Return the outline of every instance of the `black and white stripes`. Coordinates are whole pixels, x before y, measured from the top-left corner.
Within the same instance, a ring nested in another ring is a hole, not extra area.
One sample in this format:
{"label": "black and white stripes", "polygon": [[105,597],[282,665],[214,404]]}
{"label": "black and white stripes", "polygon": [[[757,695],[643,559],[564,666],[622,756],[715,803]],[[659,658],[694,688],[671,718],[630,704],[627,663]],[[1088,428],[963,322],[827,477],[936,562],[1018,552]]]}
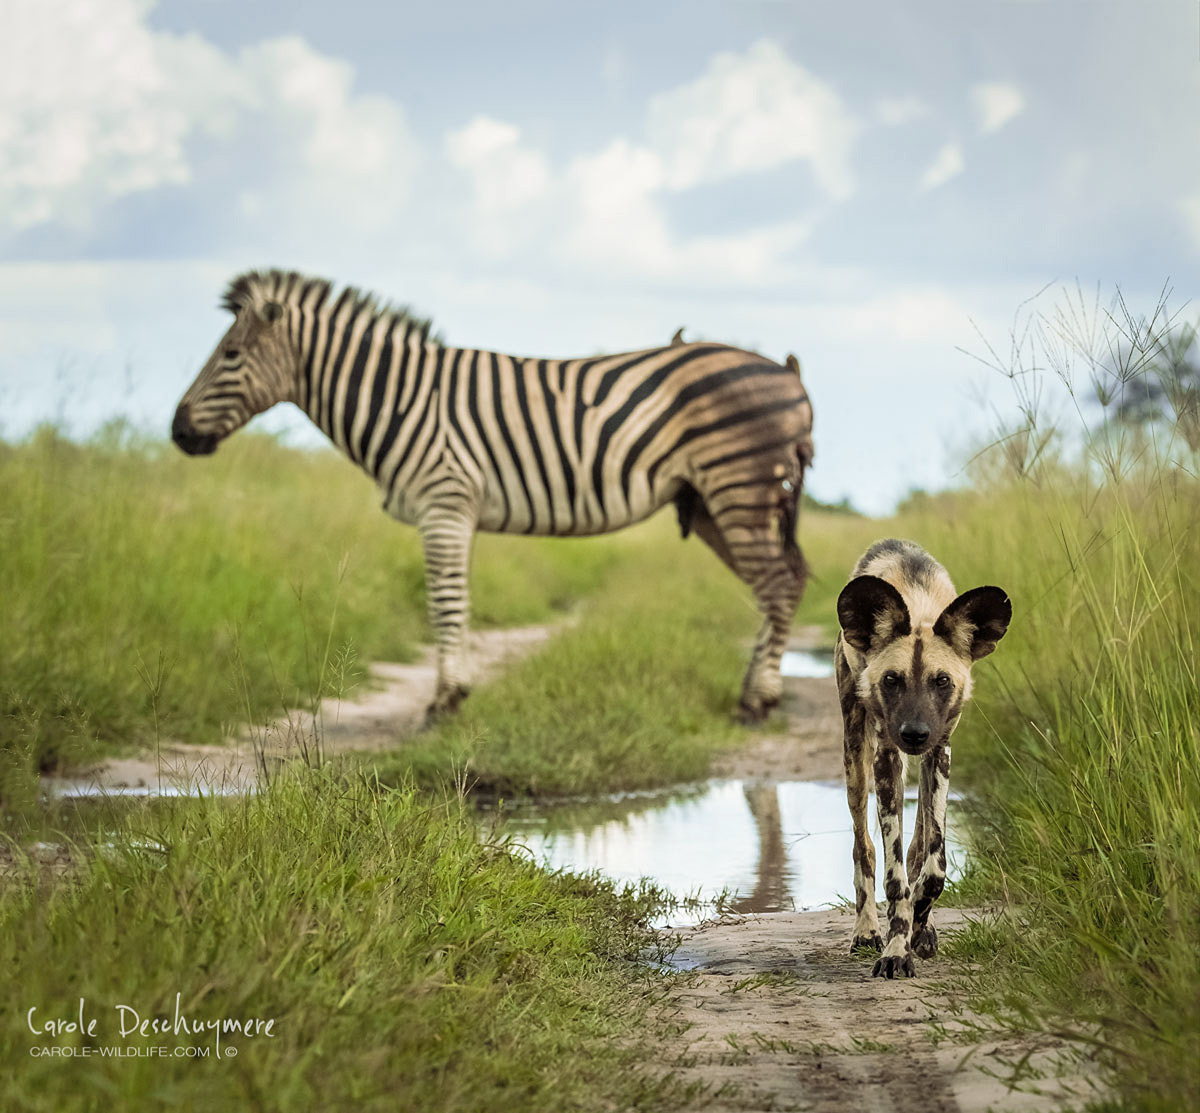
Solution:
{"label": "black and white stripes", "polygon": [[679,504],[681,517],[753,588],[767,620],[742,694],[745,714],[759,718],[779,695],[778,658],[803,581],[803,564],[793,538],[802,471],[811,459],[811,409],[794,360],[787,367],[752,353],[718,344],[677,344],[633,353],[569,360],[533,359],[447,346],[430,335],[428,322],[347,288],[336,293],[327,281],[274,271],[246,273],[229,285],[224,304],[237,318],[180,404],[173,432],[178,445],[191,453],[211,452],[220,440],[276,401],[293,401],[379,485],[387,512],[420,528],[430,572],[430,609],[442,656],[437,709],[451,707],[466,692],[460,653],[467,614],[466,564],[474,530],[565,536],[605,533],[643,519],[670,501]]}

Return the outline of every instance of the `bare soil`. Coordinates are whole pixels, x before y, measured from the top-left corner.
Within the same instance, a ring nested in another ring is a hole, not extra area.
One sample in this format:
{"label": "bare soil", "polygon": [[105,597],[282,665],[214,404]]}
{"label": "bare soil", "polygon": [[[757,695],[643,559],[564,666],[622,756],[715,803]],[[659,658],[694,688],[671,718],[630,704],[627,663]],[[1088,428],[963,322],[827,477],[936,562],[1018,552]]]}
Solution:
{"label": "bare soil", "polygon": [[[371,665],[369,683],[349,698],[323,700],[315,717],[311,711],[293,711],[263,728],[247,728],[223,745],[199,745],[164,742],[158,753],[148,749],[132,757],[109,759],[70,779],[106,790],[139,789],[160,785],[238,791],[252,787],[257,782],[261,760],[271,767],[302,754],[320,736],[322,752],[385,749],[420,731],[436,685],[436,650],[428,646],[418,661],[410,664],[382,663]],[[545,625],[471,632],[468,643],[474,683],[482,683],[543,644],[555,627]]]}
{"label": "bare soil", "polygon": [[[686,1028],[663,1052],[679,1080],[702,1087],[693,1108],[713,1111],[804,1110],[820,1113],[921,1110],[930,1113],[984,1113],[989,1110],[1032,1113],[1073,1108],[1096,1096],[1089,1076],[1058,1041],[1046,1036],[992,1033],[982,1038],[945,963],[936,959],[921,964],[916,979],[871,978],[871,960],[848,954],[853,909],[769,914],[703,925],[686,936],[673,961],[693,971],[671,998],[672,1018]],[[933,913],[943,938],[952,935],[970,913],[944,908]],[[1018,1090],[1008,1083],[1016,1075]]]}
{"label": "bare soil", "polygon": [[[854,915],[851,909],[766,913],[702,924],[685,935],[672,964],[689,971],[670,1001],[671,1016],[684,1031],[663,1049],[662,1066],[699,1090],[693,1108],[713,1111],[808,1110],[817,1113],[921,1110],[930,1113],[1034,1113],[1078,1107],[1095,1095],[1090,1074],[1052,1037],[1008,1033],[980,1036],[980,1019],[965,1011],[962,981],[943,959],[921,962],[917,978],[892,981],[871,977],[872,960],[848,954]],[[834,679],[785,678],[780,711],[758,739],[715,763],[715,775],[758,781],[843,780],[840,714]],[[975,912],[935,907],[933,919],[944,942]],[[820,648],[821,630],[798,628],[791,648]],[[852,863],[846,862],[847,888],[851,887]]]}

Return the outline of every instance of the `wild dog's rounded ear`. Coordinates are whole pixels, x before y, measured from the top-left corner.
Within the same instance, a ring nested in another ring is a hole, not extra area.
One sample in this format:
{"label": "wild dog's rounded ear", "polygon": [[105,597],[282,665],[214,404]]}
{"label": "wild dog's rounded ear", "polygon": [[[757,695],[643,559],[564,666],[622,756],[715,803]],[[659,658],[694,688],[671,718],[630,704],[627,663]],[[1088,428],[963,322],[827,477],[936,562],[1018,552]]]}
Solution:
{"label": "wild dog's rounded ear", "polygon": [[284,311],[283,307],[279,302],[273,301],[267,301],[258,308],[258,314],[265,323],[272,324],[279,320],[283,315]]}
{"label": "wild dog's rounded ear", "polygon": [[909,611],[900,594],[891,584],[876,576],[862,575],[850,581],[840,594],[837,603],[837,612],[845,641],[858,651],[865,653],[880,648],[895,638],[908,635],[911,631]]}
{"label": "wild dog's rounded ear", "polygon": [[1006,632],[1012,616],[1011,602],[1003,590],[994,586],[981,586],[963,593],[947,606],[934,624],[934,634],[944,639],[962,656],[977,660],[991,653]]}

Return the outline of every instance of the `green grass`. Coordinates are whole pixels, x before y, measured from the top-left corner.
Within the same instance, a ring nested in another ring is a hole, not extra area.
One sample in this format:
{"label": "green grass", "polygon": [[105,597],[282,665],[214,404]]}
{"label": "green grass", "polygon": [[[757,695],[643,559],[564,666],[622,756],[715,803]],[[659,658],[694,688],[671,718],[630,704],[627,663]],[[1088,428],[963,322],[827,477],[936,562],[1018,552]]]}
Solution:
{"label": "green grass", "polygon": [[1194,394],[1166,391],[1172,407],[1156,421],[1095,427],[1087,394],[1075,396],[1083,427],[1074,439],[1038,416],[1038,368],[1051,367],[1067,385],[1082,378],[1099,384],[1109,405],[1129,383],[1154,398],[1155,382],[1170,383],[1162,305],[1149,320],[1135,319],[1119,300],[1107,314],[1070,304],[1014,333],[1010,372],[1026,423],[976,459],[971,490],[910,500],[894,528],[921,541],[949,568],[959,588],[998,582],[1014,600],[1013,626],[993,657],[976,667],[977,691],[955,740],[955,764],[972,793],[970,824],[975,856],[968,892],[1008,907],[1007,916],[975,928],[960,949],[978,964],[973,1003],[1010,1022],[1073,1035],[1100,1057],[1113,1100],[1103,1108],[1163,1112],[1194,1108],[1200,1087],[1200,691],[1197,682],[1197,621],[1200,614],[1200,450]]}
{"label": "green grass", "polygon": [[477,792],[501,797],[580,794],[640,788],[704,778],[713,754],[747,735],[731,718],[758,619],[748,592],[703,546],[681,542],[667,519],[620,539],[637,554],[612,574],[603,591],[585,603],[576,625],[561,632],[542,650],[474,693],[458,713],[394,754],[369,758],[386,780],[414,776],[419,784],[436,785],[463,779]]}
{"label": "green grass", "polygon": [[[673,1086],[639,1070],[648,1034],[660,1031],[653,1007],[668,980],[628,961],[651,941],[645,923],[657,900],[648,890],[619,890],[597,878],[547,874],[502,844],[483,839],[460,803],[302,770],[263,794],[239,799],[165,800],[93,820],[77,844],[109,844],[100,853],[78,849],[74,876],[51,884],[29,863],[0,885],[0,949],[8,1005],[0,1022],[5,1110],[69,1112],[105,1109],[418,1110],[428,1111],[626,1109],[668,1099]],[[274,1036],[224,1038],[239,1054],[228,1059],[32,1057],[31,1046],[215,1046],[214,1034],[119,1037],[117,1004],[132,1006],[142,1017],[173,1016],[177,992],[183,1014],[204,1022],[233,1016],[274,1020]],[[30,1007],[38,1021],[76,1016],[80,997],[97,1023],[96,1037],[32,1035],[26,1024]]]}
{"label": "green grass", "polygon": [[[423,566],[416,532],[384,516],[371,482],[333,453],[292,450],[269,438],[242,433],[210,459],[188,460],[170,445],[137,438],[116,425],[87,443],[70,442],[48,427],[21,444],[0,444],[0,592],[0,732],[8,782],[39,768],[74,762],[161,736],[189,741],[217,741],[228,724],[249,718],[259,721],[357,677],[370,659],[408,659],[426,635]],[[479,626],[519,624],[553,619],[601,584],[621,550],[605,545],[481,536],[477,545],[473,620]]]}
{"label": "green grass", "polygon": [[[1153,440],[1136,437],[1075,460],[1045,452],[1015,474],[984,459],[972,489],[913,500],[887,523],[805,510],[800,538],[814,573],[797,619],[832,630],[833,602],[858,554],[879,536],[912,536],[947,566],[959,588],[998,582],[1014,598],[1014,625],[994,656],[976,666],[976,695],[955,738],[955,785],[970,787],[974,869],[956,899],[1008,904],[1011,914],[962,938],[958,956],[976,964],[975,1005],[1021,1023],[1096,1040],[1120,1109],[1183,1109],[1200,1086],[1200,817],[1196,615],[1200,615],[1200,467],[1184,446],[1156,455]],[[603,1071],[612,1086],[643,1085],[617,1069],[624,1015],[641,1016],[612,960],[632,946],[642,905],[593,882],[545,877],[493,847],[469,852],[470,828],[439,796],[329,788],[288,788],[259,799],[137,812],[111,841],[150,836],[173,847],[166,857],[121,851],[65,886],[6,885],[0,896],[15,992],[70,1004],[73,980],[99,1001],[130,993],[159,1010],[180,990],[208,1010],[249,1004],[296,1020],[294,1035],[213,1082],[282,1108],[334,1103],[376,1077],[450,1090],[462,1108],[498,1103],[503,1088],[534,1110],[549,1102],[537,1073],[582,1072],[560,1107],[594,1104]],[[262,717],[339,682],[346,662],[407,655],[425,634],[422,570],[415,533],[381,515],[371,485],[342,460],[243,434],[206,462],[113,434],[80,446],[46,431],[25,444],[0,446],[0,583],[0,717],[7,763],[29,768],[154,736],[213,739],[230,720]],[[574,615],[547,649],[473,695],[460,714],[379,768],[386,780],[432,788],[465,780],[496,796],[582,794],[704,777],[712,754],[747,737],[729,721],[758,619],[747,591],[698,541],[683,542],[667,516],[612,538],[558,542],[480,537],[472,567],[475,623],[502,625]],[[204,1073],[128,1063],[93,1065],[99,1091],[133,1084],[201,1109],[209,1091],[181,1091]],[[30,1108],[70,1108],[69,1073],[30,1061],[18,1048]],[[576,1035],[597,1068],[592,1074],[567,1046]],[[432,911],[449,901],[457,917],[440,926]],[[539,1018],[563,1018],[562,1038]]]}
{"label": "green grass", "polygon": [[1014,622],[991,667],[980,665],[978,691],[956,740],[955,754],[975,792],[973,838],[982,889],[1019,909],[1019,924],[1003,938],[979,990],[995,1008],[1032,1023],[1090,1034],[1098,1027],[1121,1094],[1134,1108],[1180,1110],[1200,1091],[1200,995],[1197,991],[1200,909],[1200,756],[1195,624],[1200,605],[1200,488],[1193,476],[1166,465],[1106,479],[1057,468],[1049,484],[1018,483],[958,498],[904,522],[954,571],[960,587],[998,581],[1014,599]]}
{"label": "green grass", "polygon": [[[0,525],[7,527],[0,563],[5,605],[0,608],[0,800],[29,797],[36,770],[72,765],[163,739],[215,742],[240,721],[261,722],[332,691],[353,687],[372,659],[408,659],[427,636],[423,565],[417,533],[382,514],[373,485],[335,453],[292,450],[270,438],[242,432],[211,458],[195,460],[115,424],[86,443],[72,442],[48,427],[18,445],[0,443]],[[543,622],[580,610],[578,622],[535,659],[473,696],[462,714],[411,751],[412,773],[424,784],[448,782],[465,769],[479,789],[500,794],[581,793],[668,783],[704,776],[712,753],[746,736],[729,721],[759,619],[748,590],[697,539],[681,542],[671,514],[611,537],[559,540],[479,535],[472,562],[472,625],[483,627]],[[848,515],[808,509],[800,533],[815,571],[799,621],[818,620],[845,577],[836,538],[872,527]],[[392,781],[408,776],[408,755],[384,771]]]}

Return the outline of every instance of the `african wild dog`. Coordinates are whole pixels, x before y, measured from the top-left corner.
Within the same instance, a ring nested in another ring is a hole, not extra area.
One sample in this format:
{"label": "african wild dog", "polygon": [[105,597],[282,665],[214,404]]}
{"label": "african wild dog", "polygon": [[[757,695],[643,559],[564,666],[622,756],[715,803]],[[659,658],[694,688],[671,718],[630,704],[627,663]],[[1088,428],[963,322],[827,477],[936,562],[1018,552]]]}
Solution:
{"label": "african wild dog", "polygon": [[[841,630],[835,649],[835,668],[844,723],[844,759],[848,801],[854,828],[854,871],[857,911],[852,949],[883,950],[873,975],[915,974],[911,953],[928,959],[937,953],[937,934],[929,920],[932,903],[942,892],[946,874],[945,817],[951,749],[948,742],[971,690],[971,665],[993,651],[1009,625],[1012,607],[1005,591],[993,586],[977,587],[958,596],[945,568],[912,541],[889,539],[873,544],[862,557],[836,603]],[[880,938],[875,897],[875,855],[867,819],[867,801],[873,772],[884,853],[888,921],[887,944]],[[902,820],[906,757],[921,757],[917,820],[905,863]]]}

